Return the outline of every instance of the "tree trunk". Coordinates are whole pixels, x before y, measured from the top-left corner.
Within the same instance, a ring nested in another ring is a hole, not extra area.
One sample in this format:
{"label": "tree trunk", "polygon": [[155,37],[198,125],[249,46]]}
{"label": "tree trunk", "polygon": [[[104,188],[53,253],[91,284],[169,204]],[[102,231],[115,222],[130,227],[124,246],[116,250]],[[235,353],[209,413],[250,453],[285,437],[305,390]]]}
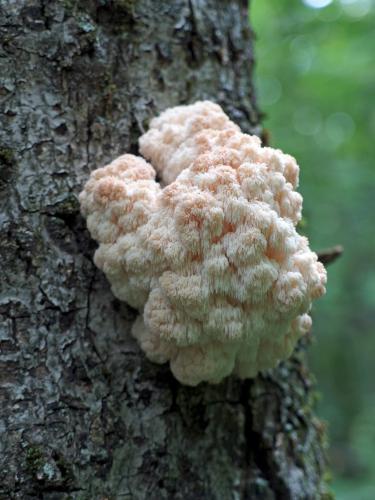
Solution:
{"label": "tree trunk", "polygon": [[148,362],[129,333],[136,312],[113,297],[106,280],[91,261],[96,244],[91,240],[79,211],[77,196],[90,172],[123,152],[137,152],[137,137],[143,132],[150,117],[169,106],[205,99],[216,101],[243,130],[258,134],[260,130],[252,83],[253,56],[246,1],[204,0],[0,0],[0,28],[1,32],[0,75],[1,127],[0,131],[1,269],[0,312],[2,316],[0,337],[1,411],[0,498],[9,499],[262,499],[314,499],[323,497],[323,428],[311,412],[312,386],[302,347],[289,363],[252,381],[241,382],[232,377],[217,386],[184,387],[174,380],[168,368]]}

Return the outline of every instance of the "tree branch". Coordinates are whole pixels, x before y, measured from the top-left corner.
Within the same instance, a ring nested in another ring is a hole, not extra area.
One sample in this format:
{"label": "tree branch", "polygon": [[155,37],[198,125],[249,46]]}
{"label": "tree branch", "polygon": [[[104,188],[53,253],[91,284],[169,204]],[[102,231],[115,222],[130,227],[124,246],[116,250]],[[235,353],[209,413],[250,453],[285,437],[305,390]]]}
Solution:
{"label": "tree branch", "polygon": [[318,260],[325,265],[331,264],[333,262],[342,255],[342,254],[344,250],[342,246],[341,245],[337,245],[333,247],[319,252],[318,253]]}

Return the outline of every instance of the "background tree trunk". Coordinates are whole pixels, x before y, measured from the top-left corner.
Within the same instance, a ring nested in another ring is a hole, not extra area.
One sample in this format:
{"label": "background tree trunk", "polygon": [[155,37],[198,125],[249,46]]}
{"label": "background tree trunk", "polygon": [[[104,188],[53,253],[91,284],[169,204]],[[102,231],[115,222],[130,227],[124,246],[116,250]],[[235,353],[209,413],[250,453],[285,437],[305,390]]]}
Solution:
{"label": "background tree trunk", "polygon": [[137,152],[137,137],[147,126],[149,118],[169,106],[205,99],[217,100],[244,131],[259,133],[259,114],[255,106],[252,79],[253,56],[246,1],[206,0],[0,0],[0,27],[1,31],[0,74],[1,128],[0,132],[1,266],[0,400],[1,408],[0,498],[9,499],[271,499],[322,499],[324,458],[322,426],[311,413],[311,382],[301,348],[291,361],[255,380],[242,383],[232,378],[216,386],[183,387],[174,380],[167,368],[148,363],[128,331],[137,313],[113,297],[106,279],[91,263],[95,246],[79,213],[77,196],[90,171],[124,152]]}

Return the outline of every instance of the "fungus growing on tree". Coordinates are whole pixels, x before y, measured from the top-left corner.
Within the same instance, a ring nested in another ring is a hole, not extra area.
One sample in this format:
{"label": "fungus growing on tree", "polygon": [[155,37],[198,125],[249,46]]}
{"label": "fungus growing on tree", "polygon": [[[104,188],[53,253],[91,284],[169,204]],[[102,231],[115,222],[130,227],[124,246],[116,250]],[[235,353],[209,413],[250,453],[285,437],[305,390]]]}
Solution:
{"label": "fungus growing on tree", "polygon": [[[151,121],[149,131],[140,138],[140,152],[151,164],[139,157],[125,154],[107,166],[94,171],[80,196],[81,205],[91,236],[100,243],[95,255],[95,264],[103,270],[111,284],[114,295],[139,310],[140,314],[131,330],[149,359],[157,363],[169,362],[173,374],[181,383],[194,386],[203,381],[217,383],[233,372],[242,378],[254,377],[259,371],[275,367],[280,361],[289,357],[297,341],[311,326],[310,310],[312,301],[325,293],[326,273],[316,254],[309,249],[308,240],[297,233],[296,226],[301,217],[302,196],[296,192],[299,169],[294,159],[278,150],[261,146],[259,138],[241,132],[216,104],[207,101],[169,109]],[[155,181],[155,170],[160,176],[163,187]]]}

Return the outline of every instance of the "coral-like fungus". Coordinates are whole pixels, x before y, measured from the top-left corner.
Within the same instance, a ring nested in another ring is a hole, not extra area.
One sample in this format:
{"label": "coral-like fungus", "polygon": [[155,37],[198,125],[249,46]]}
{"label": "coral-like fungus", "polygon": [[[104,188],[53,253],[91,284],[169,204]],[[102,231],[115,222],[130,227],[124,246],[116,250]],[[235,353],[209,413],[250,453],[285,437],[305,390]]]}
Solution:
{"label": "coral-like fungus", "polygon": [[[312,301],[325,293],[326,273],[316,254],[309,249],[308,240],[296,232],[296,226],[301,217],[302,196],[296,192],[299,169],[293,157],[271,148],[262,147],[258,138],[243,133],[224,113],[218,105],[206,101],[170,109],[151,121],[150,130],[140,138],[140,152],[151,164],[139,157],[125,154],[107,166],[94,171],[80,196],[81,205],[90,233],[99,243],[94,262],[106,274],[115,296],[141,311],[132,331],[149,360],[159,363],[169,362],[174,376],[184,384],[195,385],[204,380],[215,384],[233,372],[242,378],[254,377],[259,371],[274,367],[290,355],[297,341],[311,326],[310,310]],[[155,170],[160,175],[162,186],[155,181]]]}

